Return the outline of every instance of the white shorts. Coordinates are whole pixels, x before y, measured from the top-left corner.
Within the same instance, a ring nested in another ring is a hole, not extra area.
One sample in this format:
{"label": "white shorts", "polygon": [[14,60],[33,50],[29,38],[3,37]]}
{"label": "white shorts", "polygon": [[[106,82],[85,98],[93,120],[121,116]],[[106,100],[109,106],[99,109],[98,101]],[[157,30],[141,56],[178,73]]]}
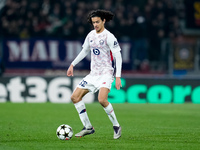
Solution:
{"label": "white shorts", "polygon": [[88,75],[81,80],[77,86],[79,88],[83,89],[87,89],[91,92],[94,93],[98,91],[101,87],[105,87],[106,88],[111,89],[112,83],[114,81],[114,77],[112,76],[107,75],[95,76],[91,76],[90,74]]}

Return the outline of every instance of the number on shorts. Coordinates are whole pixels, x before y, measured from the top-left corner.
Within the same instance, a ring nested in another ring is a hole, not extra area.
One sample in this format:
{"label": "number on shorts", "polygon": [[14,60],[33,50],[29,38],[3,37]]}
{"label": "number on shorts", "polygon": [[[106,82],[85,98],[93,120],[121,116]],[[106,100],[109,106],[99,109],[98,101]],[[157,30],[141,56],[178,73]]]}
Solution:
{"label": "number on shorts", "polygon": [[84,86],[88,83],[86,81],[82,80],[79,85],[81,85],[82,87],[86,87]]}

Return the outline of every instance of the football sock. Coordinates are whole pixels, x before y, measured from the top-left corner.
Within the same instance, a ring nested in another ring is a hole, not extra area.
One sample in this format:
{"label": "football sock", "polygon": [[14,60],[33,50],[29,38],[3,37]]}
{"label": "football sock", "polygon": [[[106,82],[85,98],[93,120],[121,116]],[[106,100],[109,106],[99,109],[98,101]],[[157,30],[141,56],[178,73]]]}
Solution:
{"label": "football sock", "polygon": [[92,126],[90,122],[89,118],[87,114],[85,105],[83,101],[82,100],[79,102],[74,104],[75,107],[79,115],[81,121],[83,125],[86,129],[92,128]]}
{"label": "football sock", "polygon": [[118,122],[115,114],[112,106],[110,102],[108,106],[104,108],[105,112],[107,113],[110,120],[113,124],[113,126],[118,126],[119,128],[119,123]]}

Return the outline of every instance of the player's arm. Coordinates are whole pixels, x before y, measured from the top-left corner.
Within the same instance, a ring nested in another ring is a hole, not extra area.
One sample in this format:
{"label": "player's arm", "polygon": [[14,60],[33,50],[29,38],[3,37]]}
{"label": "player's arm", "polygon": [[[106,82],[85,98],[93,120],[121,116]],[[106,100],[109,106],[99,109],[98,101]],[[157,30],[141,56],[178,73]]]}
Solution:
{"label": "player's arm", "polygon": [[67,76],[73,76],[73,67],[77,64],[84,58],[86,57],[89,52],[89,49],[83,47],[82,51],[81,51],[71,64],[68,69],[67,72]]}
{"label": "player's arm", "polygon": [[83,58],[85,58],[88,53],[89,53],[90,49],[89,43],[88,40],[88,34],[84,42],[82,47],[83,47],[81,51],[74,60],[69,67],[67,71],[67,76],[73,76],[73,70],[74,66],[80,62]]}
{"label": "player's arm", "polygon": [[116,88],[119,90],[122,85],[121,84],[121,76],[122,62],[121,51],[120,53],[121,49],[118,43],[116,38],[115,38],[113,34],[109,34],[107,40],[108,46],[109,46],[111,50],[115,61],[116,71]]}
{"label": "player's arm", "polygon": [[122,59],[120,51],[119,51],[115,53],[113,53],[114,60],[115,58],[116,68],[116,87],[119,91],[120,87],[122,87],[121,82],[121,78],[120,80],[121,76],[122,63]]}

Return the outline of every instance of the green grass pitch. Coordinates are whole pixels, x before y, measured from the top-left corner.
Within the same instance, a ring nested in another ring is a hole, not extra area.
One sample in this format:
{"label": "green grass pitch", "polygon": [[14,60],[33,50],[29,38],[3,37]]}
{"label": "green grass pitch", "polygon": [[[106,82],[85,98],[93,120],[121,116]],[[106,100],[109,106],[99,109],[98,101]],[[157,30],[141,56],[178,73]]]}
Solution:
{"label": "green grass pitch", "polygon": [[64,124],[68,124],[73,128],[74,134],[80,131],[83,127],[76,110],[73,104],[62,104],[44,103],[40,104],[26,103],[11,103],[0,103],[0,150],[65,150],[69,149],[71,150],[75,149],[79,150],[83,149],[90,150],[96,150],[100,149],[105,150],[127,150],[131,149],[136,150],[200,150],[200,105],[187,103],[183,104],[113,104],[114,109],[119,122],[122,127],[122,137],[117,140],[113,140],[113,132],[112,125],[107,115],[99,103],[86,104],[87,112],[91,122],[96,130],[95,134],[79,138],[74,137],[68,141],[59,140],[56,135],[56,130],[59,125]]}

